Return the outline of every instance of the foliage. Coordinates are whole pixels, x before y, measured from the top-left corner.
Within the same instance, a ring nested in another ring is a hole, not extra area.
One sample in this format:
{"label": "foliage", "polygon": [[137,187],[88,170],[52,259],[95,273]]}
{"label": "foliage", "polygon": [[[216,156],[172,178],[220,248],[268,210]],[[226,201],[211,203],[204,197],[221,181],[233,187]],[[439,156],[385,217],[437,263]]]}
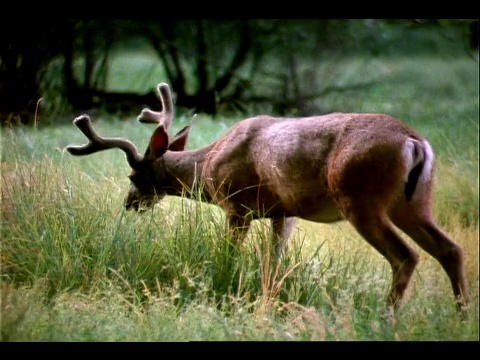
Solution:
{"label": "foliage", "polygon": [[[60,19],[54,23],[37,20],[26,22],[24,32],[10,31],[9,22],[2,22],[0,56],[0,123],[32,123],[39,99],[43,98],[46,109],[59,115],[71,110],[100,108],[104,110],[130,112],[133,107],[142,105],[157,106],[152,83],[142,92],[136,92],[136,84],[120,93],[108,91],[108,81],[112,71],[117,71],[112,63],[115,57],[149,52],[153,58],[142,67],[138,80],[144,79],[154,72],[170,83],[177,92],[177,104],[190,110],[214,115],[226,111],[247,112],[253,105],[274,103],[277,113],[288,114],[299,110],[305,102],[322,99],[323,93],[315,91],[305,92],[302,85],[306,78],[311,79],[310,74],[301,68],[301,64],[315,62],[319,67],[333,57],[426,54],[444,56],[471,55],[472,20],[428,21],[368,19],[327,19],[277,20],[273,19],[217,20],[198,19],[152,20],[103,19],[73,20]],[[272,92],[259,92],[255,85],[259,78],[268,78]],[[337,92],[347,90],[356,83],[334,88]],[[134,77],[134,70],[128,76]]]}

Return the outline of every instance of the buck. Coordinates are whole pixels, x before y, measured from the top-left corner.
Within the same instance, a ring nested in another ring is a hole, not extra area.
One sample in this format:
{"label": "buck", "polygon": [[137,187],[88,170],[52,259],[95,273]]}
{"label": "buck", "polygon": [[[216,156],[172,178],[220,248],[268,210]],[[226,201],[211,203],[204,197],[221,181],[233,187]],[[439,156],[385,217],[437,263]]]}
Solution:
{"label": "buck", "polygon": [[170,139],[168,133],[173,120],[174,108],[169,84],[159,83],[158,90],[163,110],[159,112],[144,108],[138,118],[140,122],[157,124],[144,155],[140,155],[132,142],[122,138],[105,138],[98,135],[88,115],[78,116],[73,122],[90,141],[85,145],[66,147],[71,155],[88,155],[99,151],[116,148],[124,151],[131,169],[131,187],[125,199],[126,210],[145,211],[166,195],[195,194],[195,189],[201,192],[201,200],[218,205],[224,210],[229,231],[234,242],[240,243],[245,236],[253,219],[270,218],[275,253],[280,257],[292,230],[296,217],[325,224],[347,219],[367,242],[388,260],[392,269],[392,284],[387,300],[387,307],[392,313],[397,310],[419,259],[418,253],[397,233],[394,224],[441,264],[450,279],[458,310],[464,310],[469,298],[465,274],[463,249],[436,225],[431,209],[434,162],[434,154],[428,141],[399,120],[384,114],[362,113],[334,113],[326,115],[298,118],[284,118],[262,115],[240,121],[214,143],[196,150],[185,150],[191,122]]}

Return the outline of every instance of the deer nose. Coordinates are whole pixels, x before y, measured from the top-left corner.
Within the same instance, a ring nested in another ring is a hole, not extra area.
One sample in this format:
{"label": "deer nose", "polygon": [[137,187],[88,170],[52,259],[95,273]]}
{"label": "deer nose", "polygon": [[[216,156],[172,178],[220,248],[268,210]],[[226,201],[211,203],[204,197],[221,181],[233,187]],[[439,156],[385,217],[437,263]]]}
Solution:
{"label": "deer nose", "polygon": [[127,211],[133,210],[138,211],[139,206],[139,202],[140,201],[136,200],[131,202],[130,201],[126,201],[125,203],[125,207]]}

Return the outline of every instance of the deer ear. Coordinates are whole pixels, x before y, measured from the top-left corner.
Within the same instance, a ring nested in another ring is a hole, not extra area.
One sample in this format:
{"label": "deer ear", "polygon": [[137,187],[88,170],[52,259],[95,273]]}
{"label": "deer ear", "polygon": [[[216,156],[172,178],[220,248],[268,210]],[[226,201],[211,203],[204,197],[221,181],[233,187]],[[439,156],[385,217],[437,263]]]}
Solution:
{"label": "deer ear", "polygon": [[185,148],[191,126],[187,125],[176,134],[172,143],[168,146],[168,150],[175,151],[183,151]]}
{"label": "deer ear", "polygon": [[160,157],[165,153],[169,146],[169,140],[168,135],[163,125],[159,125],[155,130],[151,137],[148,148],[147,152],[148,153],[144,156],[151,160],[154,160]]}

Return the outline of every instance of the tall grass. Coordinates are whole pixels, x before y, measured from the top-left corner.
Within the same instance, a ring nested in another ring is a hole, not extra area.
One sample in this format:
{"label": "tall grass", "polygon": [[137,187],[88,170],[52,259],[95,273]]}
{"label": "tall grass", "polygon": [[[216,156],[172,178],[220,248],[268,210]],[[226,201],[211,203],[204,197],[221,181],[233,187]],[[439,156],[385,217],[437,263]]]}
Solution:
{"label": "tall grass", "polygon": [[[71,125],[52,128],[2,130],[1,195],[1,336],[4,341],[38,340],[61,341],[301,340],[478,340],[478,82],[466,81],[472,65],[462,59],[445,62],[426,59],[376,59],[371,62],[371,77],[380,67],[388,81],[366,92],[324,98],[324,105],[335,111],[383,111],[402,118],[429,138],[437,154],[437,178],[433,208],[440,224],[465,249],[467,277],[472,295],[472,304],[466,320],[461,321],[456,312],[449,281],[439,264],[415,246],[423,256],[395,325],[384,322],[381,317],[391,279],[391,270],[386,261],[345,223],[327,225],[299,221],[284,258],[278,265],[270,261],[271,246],[268,222],[256,221],[245,242],[232,257],[224,230],[224,215],[218,208],[184,198],[166,198],[153,210],[141,215],[124,212],[123,198],[128,187],[128,166],[121,151],[107,151],[83,158],[73,158],[62,150],[66,144],[84,142],[83,136]],[[152,128],[122,119],[104,116],[94,122],[100,133],[110,136],[127,136],[141,148],[145,147]],[[233,123],[233,119],[211,119],[201,116],[192,131],[189,147],[195,148],[214,141]],[[358,64],[349,59],[342,66],[353,71]],[[181,128],[188,119],[179,118],[173,126]]]}

